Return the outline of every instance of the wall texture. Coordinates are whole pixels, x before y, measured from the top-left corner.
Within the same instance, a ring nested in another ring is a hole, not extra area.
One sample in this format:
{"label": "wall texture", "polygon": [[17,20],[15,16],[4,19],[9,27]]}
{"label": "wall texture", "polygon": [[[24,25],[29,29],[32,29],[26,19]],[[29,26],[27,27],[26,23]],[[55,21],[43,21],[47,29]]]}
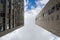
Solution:
{"label": "wall texture", "polygon": [[0,0],[0,6],[3,6],[1,7],[0,8],[0,36],[2,36],[18,28],[23,26],[24,24],[24,0]]}
{"label": "wall texture", "polygon": [[60,36],[60,0],[50,0],[43,9],[39,14],[38,16],[37,14],[36,23],[36,24],[40,26],[49,31],[58,36]]}

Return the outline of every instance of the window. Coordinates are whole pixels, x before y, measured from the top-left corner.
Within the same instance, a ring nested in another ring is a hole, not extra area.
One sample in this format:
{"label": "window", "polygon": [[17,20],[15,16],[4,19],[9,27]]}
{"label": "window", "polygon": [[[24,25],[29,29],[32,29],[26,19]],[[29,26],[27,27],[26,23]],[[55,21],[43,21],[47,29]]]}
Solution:
{"label": "window", "polygon": [[44,18],[44,14],[43,12],[43,16]]}
{"label": "window", "polygon": [[4,0],[0,0],[0,16],[3,17],[4,13]]}
{"label": "window", "polygon": [[4,13],[1,13],[1,17],[4,17]]}
{"label": "window", "polygon": [[51,13],[53,13],[55,11],[55,7],[54,5],[51,9]]}
{"label": "window", "polygon": [[48,15],[52,14],[55,10],[55,6],[52,7],[52,8],[48,10]]}
{"label": "window", "polygon": [[0,23],[0,31],[1,33],[2,26]]}
{"label": "window", "polygon": [[0,0],[0,19],[1,17],[0,21],[1,19],[0,24],[0,31],[5,31],[5,11],[4,13],[5,9],[5,0]]}
{"label": "window", "polygon": [[1,31],[4,31],[3,28],[4,27],[1,27]]}
{"label": "window", "polygon": [[48,15],[52,14],[51,13],[51,9],[48,10]]}
{"label": "window", "polygon": [[60,3],[56,4],[56,10],[59,10],[60,6]]}

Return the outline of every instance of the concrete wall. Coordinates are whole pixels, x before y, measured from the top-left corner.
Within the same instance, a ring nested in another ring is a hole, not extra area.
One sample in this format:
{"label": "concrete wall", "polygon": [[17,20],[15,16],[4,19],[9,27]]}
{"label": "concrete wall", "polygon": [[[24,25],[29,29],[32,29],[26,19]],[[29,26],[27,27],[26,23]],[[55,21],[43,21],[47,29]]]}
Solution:
{"label": "concrete wall", "polygon": [[[0,27],[0,36],[2,36],[8,33],[17,29],[18,28],[23,26],[24,24],[24,0],[13,0],[7,1],[9,0],[4,0],[4,4],[5,2],[4,7],[4,15],[5,16],[0,16],[1,20],[0,18],[1,21],[2,19],[2,22],[0,21],[0,25],[3,25],[1,26]],[[2,15],[1,10],[0,13]],[[1,1],[2,0],[0,0],[0,1]],[[4,18],[4,19],[3,20],[3,18]],[[3,31],[3,29],[4,29],[4,30]]]}
{"label": "concrete wall", "polygon": [[38,16],[37,14],[36,23],[36,24],[40,26],[49,31],[58,36],[60,36],[60,0],[50,0],[43,9],[39,14]]}

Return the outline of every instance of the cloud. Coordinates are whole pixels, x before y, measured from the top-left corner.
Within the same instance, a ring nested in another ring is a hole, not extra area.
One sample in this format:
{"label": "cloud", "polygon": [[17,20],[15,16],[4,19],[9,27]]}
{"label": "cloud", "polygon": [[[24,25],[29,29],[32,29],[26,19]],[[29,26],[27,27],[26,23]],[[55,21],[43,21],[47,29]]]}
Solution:
{"label": "cloud", "polygon": [[30,0],[25,0],[24,4],[25,6],[25,11],[28,10],[26,11],[31,10],[37,8],[38,6],[42,8],[44,7],[49,0],[32,0],[34,1]]}
{"label": "cloud", "polygon": [[[25,13],[28,14],[26,13],[30,14],[34,14],[32,15],[37,16],[39,13],[47,3],[49,0],[41,0],[35,1],[37,7],[36,8],[33,6],[29,6],[33,9],[29,10],[27,8],[29,4],[30,5],[28,0],[26,1],[25,2]],[[27,5],[27,4],[28,4],[28,5]]]}
{"label": "cloud", "polygon": [[41,2],[42,4],[46,4],[49,0],[42,0]]}

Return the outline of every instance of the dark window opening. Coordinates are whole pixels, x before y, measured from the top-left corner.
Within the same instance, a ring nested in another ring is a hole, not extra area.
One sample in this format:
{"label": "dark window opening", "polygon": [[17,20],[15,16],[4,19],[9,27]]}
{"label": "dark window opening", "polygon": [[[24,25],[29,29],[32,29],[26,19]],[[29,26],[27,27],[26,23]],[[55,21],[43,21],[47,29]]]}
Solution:
{"label": "dark window opening", "polygon": [[1,3],[4,3],[4,0],[1,0]]}
{"label": "dark window opening", "polygon": [[51,10],[51,12],[52,14],[55,10],[55,6],[53,6]]}
{"label": "dark window opening", "polygon": [[60,3],[56,4],[56,10],[59,10],[60,6]]}
{"label": "dark window opening", "polygon": [[1,33],[2,26],[0,23],[0,31]]}
{"label": "dark window opening", "polygon": [[52,8],[48,10],[48,15],[52,14],[55,10],[55,6],[52,7]]}
{"label": "dark window opening", "polygon": [[58,6],[56,9],[57,10],[59,10]]}
{"label": "dark window opening", "polygon": [[44,14],[43,12],[43,16],[44,18]]}
{"label": "dark window opening", "polygon": [[2,14],[0,16],[3,17],[5,16],[4,13],[0,13]]}
{"label": "dark window opening", "polygon": [[52,14],[51,13],[51,9],[49,10],[48,11],[48,15]]}
{"label": "dark window opening", "polygon": [[5,18],[3,18],[3,31],[5,31]]}

